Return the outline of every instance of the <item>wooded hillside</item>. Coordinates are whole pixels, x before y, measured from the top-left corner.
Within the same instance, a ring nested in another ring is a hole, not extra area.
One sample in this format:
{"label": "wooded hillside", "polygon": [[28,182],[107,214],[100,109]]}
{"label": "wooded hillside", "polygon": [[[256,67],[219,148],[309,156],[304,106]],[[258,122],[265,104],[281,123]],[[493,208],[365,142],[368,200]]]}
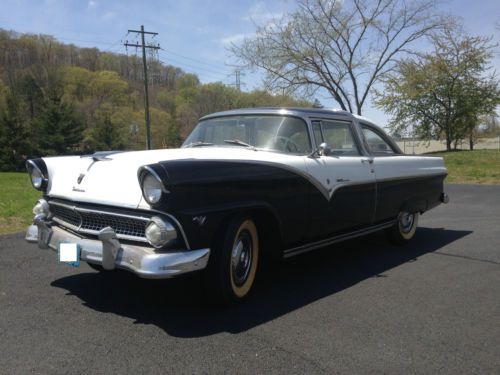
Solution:
{"label": "wooded hillside", "polygon": [[[22,34],[0,29],[0,170],[22,170],[26,159],[34,156],[90,153],[96,150],[125,149],[143,149],[145,144],[142,61],[138,57],[99,51],[95,48],[83,48],[58,42],[53,36]],[[149,62],[151,129],[154,148],[177,147],[190,131],[201,116],[216,111],[244,107],[289,105],[310,107],[311,103],[284,96],[275,96],[263,91],[241,92],[220,82],[201,84],[196,75],[185,73],[182,69],[153,60]]]}

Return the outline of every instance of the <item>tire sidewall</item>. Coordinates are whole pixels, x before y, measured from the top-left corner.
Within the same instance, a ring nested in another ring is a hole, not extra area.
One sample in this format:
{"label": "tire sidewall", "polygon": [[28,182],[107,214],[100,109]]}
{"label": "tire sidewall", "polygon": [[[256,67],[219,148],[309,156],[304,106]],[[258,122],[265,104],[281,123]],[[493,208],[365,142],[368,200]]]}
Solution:
{"label": "tire sidewall", "polygon": [[[243,300],[251,291],[256,277],[259,260],[259,239],[256,225],[250,217],[244,216],[236,216],[230,220],[223,231],[219,232],[219,235],[214,244],[214,249],[211,259],[210,269],[208,275],[210,279],[210,287],[213,294],[224,303],[229,303]],[[237,286],[233,280],[231,266],[231,257],[232,251],[240,233],[245,230],[250,234],[252,245],[252,256],[250,269],[245,281],[241,286]]]}
{"label": "tire sidewall", "polygon": [[387,233],[391,242],[397,245],[402,245],[412,240],[415,235],[418,225],[419,213],[413,213],[413,221],[412,226],[410,230],[405,232],[402,227],[401,220],[401,216],[405,213],[401,211],[397,218],[396,223],[392,227],[388,229]]}
{"label": "tire sidewall", "polygon": [[401,222],[401,217],[404,213],[403,212],[398,215],[398,219],[396,224],[399,235],[400,236],[402,240],[407,241],[411,240],[414,236],[417,230],[419,214],[417,213],[413,213],[413,220],[412,225],[409,231],[404,232]]}

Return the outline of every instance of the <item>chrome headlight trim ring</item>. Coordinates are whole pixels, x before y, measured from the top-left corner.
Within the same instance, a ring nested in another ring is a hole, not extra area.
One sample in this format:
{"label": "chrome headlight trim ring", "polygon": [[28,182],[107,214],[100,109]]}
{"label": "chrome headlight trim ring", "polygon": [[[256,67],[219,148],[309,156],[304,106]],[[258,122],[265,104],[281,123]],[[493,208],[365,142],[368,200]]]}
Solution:
{"label": "chrome headlight trim ring", "polygon": [[[42,170],[34,160],[29,160],[26,162],[26,166],[33,188],[34,188],[41,191],[46,189],[48,184],[48,175],[45,167],[45,174]],[[34,173],[38,174],[40,180],[38,184],[34,179]],[[40,160],[42,159],[37,159]]]}
{"label": "chrome headlight trim ring", "polygon": [[[163,194],[167,194],[171,192],[166,189],[164,184],[161,178],[155,170],[149,166],[141,166],[138,171],[138,178],[142,194],[144,198],[147,203],[153,206],[157,204],[162,200]],[[149,176],[155,179],[162,193],[158,199],[151,201],[148,197],[144,188],[144,180]]]}

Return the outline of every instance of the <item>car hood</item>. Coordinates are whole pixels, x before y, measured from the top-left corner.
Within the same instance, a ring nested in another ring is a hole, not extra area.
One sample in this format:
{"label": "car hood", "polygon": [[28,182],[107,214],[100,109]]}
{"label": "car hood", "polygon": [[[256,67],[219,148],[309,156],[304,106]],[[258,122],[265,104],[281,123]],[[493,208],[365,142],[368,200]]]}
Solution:
{"label": "car hood", "polygon": [[66,199],[74,201],[101,204],[131,208],[150,208],[143,199],[137,176],[138,169],[142,166],[168,160],[232,160],[261,161],[268,162],[271,158],[273,163],[290,166],[295,165],[300,171],[305,169],[303,157],[263,151],[256,151],[252,149],[241,147],[197,147],[195,148],[169,149],[145,151],[120,152],[97,158],[90,156],[72,156],[43,158],[47,166],[49,177],[49,182],[47,193],[50,197]]}

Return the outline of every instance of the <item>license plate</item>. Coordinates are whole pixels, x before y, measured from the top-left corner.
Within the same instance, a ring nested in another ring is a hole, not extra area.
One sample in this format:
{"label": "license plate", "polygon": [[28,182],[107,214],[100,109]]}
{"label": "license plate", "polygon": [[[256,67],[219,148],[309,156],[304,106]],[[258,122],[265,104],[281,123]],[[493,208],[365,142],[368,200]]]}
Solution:
{"label": "license plate", "polygon": [[80,248],[78,244],[74,243],[61,243],[59,246],[59,262],[65,263],[74,267],[79,267],[80,263]]}

